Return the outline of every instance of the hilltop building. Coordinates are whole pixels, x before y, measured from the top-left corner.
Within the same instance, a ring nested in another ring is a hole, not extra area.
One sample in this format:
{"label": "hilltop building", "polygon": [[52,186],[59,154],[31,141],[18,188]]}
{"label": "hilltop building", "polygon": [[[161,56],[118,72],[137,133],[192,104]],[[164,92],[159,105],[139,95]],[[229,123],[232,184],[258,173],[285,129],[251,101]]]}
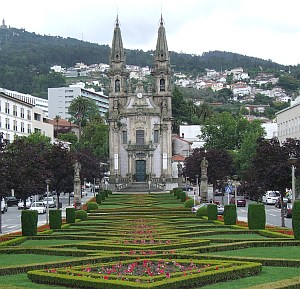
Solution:
{"label": "hilltop building", "polygon": [[156,48],[154,55],[154,66],[151,73],[155,81],[153,87],[144,88],[140,78],[134,90],[128,84],[129,73],[126,69],[126,62],[119,22],[117,17],[115,25],[109,63],[110,66],[107,74],[110,81],[109,106],[109,119],[110,169],[110,181],[116,184],[131,184],[141,182],[156,184],[161,183],[165,184],[166,188],[172,183],[172,114],[171,103],[172,95],[171,78],[170,57],[167,44],[166,34],[163,20],[161,16]]}

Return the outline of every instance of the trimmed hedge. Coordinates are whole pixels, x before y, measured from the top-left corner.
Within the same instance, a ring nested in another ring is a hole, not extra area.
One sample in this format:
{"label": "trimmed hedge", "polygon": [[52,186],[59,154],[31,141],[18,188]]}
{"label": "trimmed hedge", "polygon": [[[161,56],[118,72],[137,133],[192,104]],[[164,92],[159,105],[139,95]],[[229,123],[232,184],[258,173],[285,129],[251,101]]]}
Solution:
{"label": "trimmed hedge", "polygon": [[218,216],[217,205],[215,204],[209,204],[207,207],[207,212],[208,220],[217,220]]}
{"label": "trimmed hedge", "polygon": [[95,202],[88,202],[87,205],[87,210],[89,211],[98,209],[98,204]]}
{"label": "trimmed hedge", "polygon": [[293,205],[292,214],[292,226],[294,233],[294,239],[296,240],[300,240],[300,200],[295,200]]}
{"label": "trimmed hedge", "polygon": [[184,206],[187,208],[192,208],[194,205],[194,200],[193,199],[189,199],[185,201]]}
{"label": "trimmed hedge", "polygon": [[76,218],[75,215],[75,208],[66,208],[66,223],[70,224],[75,223]]}
{"label": "trimmed hedge", "polygon": [[61,229],[62,221],[62,217],[61,210],[50,210],[49,213],[49,223],[50,229]]}
{"label": "trimmed hedge", "polygon": [[83,220],[81,221],[87,220],[87,212],[84,210],[80,210],[76,211],[75,215],[76,219],[78,219]]}
{"label": "trimmed hedge", "polygon": [[248,205],[248,226],[250,230],[263,230],[265,229],[266,219],[265,208],[264,204],[252,203]]}
{"label": "trimmed hedge", "polygon": [[208,216],[207,215],[207,206],[202,206],[204,207],[201,207],[197,210],[196,215],[198,217]]}
{"label": "trimmed hedge", "polygon": [[38,213],[37,211],[23,210],[21,216],[22,234],[22,236],[36,236],[37,234]]}
{"label": "trimmed hedge", "polygon": [[102,200],[101,194],[99,193],[97,193],[96,196],[96,202],[99,206],[101,204]]}
{"label": "trimmed hedge", "polygon": [[231,204],[229,205],[225,205],[224,208],[224,215],[223,213],[224,223],[226,225],[234,225],[236,224],[237,216],[236,206],[235,204]]}

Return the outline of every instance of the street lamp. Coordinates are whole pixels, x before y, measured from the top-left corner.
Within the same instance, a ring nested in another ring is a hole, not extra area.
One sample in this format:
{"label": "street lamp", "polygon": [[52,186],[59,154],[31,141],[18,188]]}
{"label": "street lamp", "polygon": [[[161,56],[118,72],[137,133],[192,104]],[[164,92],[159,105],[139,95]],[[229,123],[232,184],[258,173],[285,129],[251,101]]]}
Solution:
{"label": "street lamp", "polygon": [[49,189],[50,179],[46,179],[45,181],[47,186],[46,190],[48,191],[46,191],[47,197],[46,212],[46,223],[49,224]]}
{"label": "street lamp", "polygon": [[237,175],[233,175],[232,177],[234,181],[234,193],[235,199],[234,197],[236,208],[237,206],[237,180],[238,176]]}
{"label": "street lamp", "polygon": [[197,192],[197,196],[200,196],[199,191],[199,181],[198,183],[199,174],[194,175],[196,176],[196,184]]}
{"label": "street lamp", "polygon": [[297,158],[292,155],[288,160],[288,162],[291,166],[292,170],[292,202],[293,204],[296,198],[295,183],[295,164],[297,163],[298,159],[299,158]]}

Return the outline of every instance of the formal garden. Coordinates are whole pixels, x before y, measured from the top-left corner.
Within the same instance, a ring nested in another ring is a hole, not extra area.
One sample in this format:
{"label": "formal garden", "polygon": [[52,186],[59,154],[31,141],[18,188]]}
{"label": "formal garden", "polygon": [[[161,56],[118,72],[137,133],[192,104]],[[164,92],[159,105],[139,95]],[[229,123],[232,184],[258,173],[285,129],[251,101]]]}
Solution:
{"label": "formal garden", "polygon": [[261,206],[255,206],[248,211],[249,223],[236,221],[236,211],[234,205],[225,206],[224,216],[217,216],[215,205],[208,205],[207,210],[192,214],[190,207],[192,202],[176,190],[169,193],[133,194],[112,194],[108,191],[100,193],[80,210],[75,212],[75,208],[67,208],[66,219],[61,219],[61,211],[51,210],[49,225],[37,228],[35,212],[22,211],[22,232],[0,236],[0,288],[7,288],[103,288],[108,289],[127,288],[162,288],[166,289],[203,288],[208,289],[221,288],[300,288],[300,253],[299,218],[293,222],[297,228],[291,229],[265,226]]}

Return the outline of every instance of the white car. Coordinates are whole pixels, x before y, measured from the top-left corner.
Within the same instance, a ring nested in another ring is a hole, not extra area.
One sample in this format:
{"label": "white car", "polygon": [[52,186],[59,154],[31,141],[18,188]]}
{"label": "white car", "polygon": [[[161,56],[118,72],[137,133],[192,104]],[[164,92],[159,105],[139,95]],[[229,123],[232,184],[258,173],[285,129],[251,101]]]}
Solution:
{"label": "white car", "polygon": [[262,200],[263,203],[268,205],[268,204],[272,205],[276,205],[275,204],[278,198],[280,198],[280,193],[277,191],[268,191],[264,194],[266,195],[263,195]]}
{"label": "white car", "polygon": [[[24,209],[24,200],[20,200],[18,204],[18,210]],[[26,201],[26,209],[29,209],[31,205],[31,201],[32,200],[28,199]]]}
{"label": "white car", "polygon": [[36,202],[32,203],[32,204],[29,210],[34,210],[38,212],[38,214],[42,214],[46,213],[46,207],[43,202]]}
{"label": "white car", "polygon": [[48,204],[49,207],[55,208],[56,206],[56,199],[53,197],[45,197],[43,200],[43,204],[44,204],[46,208]]}
{"label": "white car", "polygon": [[4,198],[2,198],[1,203],[1,213],[3,213],[7,212],[8,207],[7,203]]}

